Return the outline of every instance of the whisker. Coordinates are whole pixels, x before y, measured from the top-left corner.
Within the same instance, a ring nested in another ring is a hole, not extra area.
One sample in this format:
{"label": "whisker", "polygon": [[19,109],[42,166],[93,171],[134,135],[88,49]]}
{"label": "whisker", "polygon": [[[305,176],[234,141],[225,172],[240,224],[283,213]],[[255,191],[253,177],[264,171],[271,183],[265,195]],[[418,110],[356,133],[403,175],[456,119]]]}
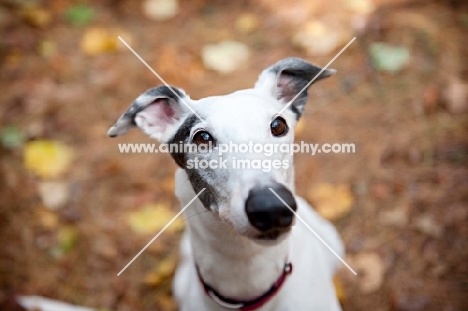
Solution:
{"label": "whisker", "polygon": [[209,210],[203,210],[205,211],[198,212],[194,214],[189,216],[187,219],[188,220],[193,217],[198,215],[202,213],[208,212],[212,212]]}

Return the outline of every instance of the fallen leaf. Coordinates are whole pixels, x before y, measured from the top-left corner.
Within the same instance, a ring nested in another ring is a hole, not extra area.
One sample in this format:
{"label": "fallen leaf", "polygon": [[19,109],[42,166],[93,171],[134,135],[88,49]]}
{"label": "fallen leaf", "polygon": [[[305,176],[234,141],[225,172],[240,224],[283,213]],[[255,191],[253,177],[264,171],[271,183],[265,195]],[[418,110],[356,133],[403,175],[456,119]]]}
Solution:
{"label": "fallen leaf", "polygon": [[375,6],[373,2],[370,0],[345,0],[345,4],[349,10],[355,13],[362,14],[370,14],[375,10]]}
{"label": "fallen leaf", "polygon": [[6,148],[11,149],[21,146],[24,142],[25,139],[23,134],[20,130],[15,127],[11,126],[10,126],[3,129],[1,134],[0,137],[1,144]]}
{"label": "fallen leaf", "polygon": [[306,127],[305,124],[306,123],[305,118],[301,118],[298,122],[296,126],[295,133],[296,136],[299,137],[304,133]]}
{"label": "fallen leaf", "polygon": [[389,186],[385,183],[381,182],[376,182],[378,183],[373,184],[371,188],[371,190],[374,196],[378,199],[387,199],[390,197],[391,193]]}
{"label": "fallen leaf", "polygon": [[67,171],[73,159],[73,153],[71,148],[64,144],[56,141],[32,141],[25,144],[24,157],[25,167],[36,174],[43,178],[51,178],[59,176]]}
{"label": "fallen leaf", "polygon": [[340,279],[336,276],[333,279],[336,295],[340,303],[344,303],[343,302],[346,296],[345,295],[344,287]]}
{"label": "fallen leaf", "polygon": [[336,184],[336,185],[328,183],[316,183],[311,186],[309,191],[307,197],[312,203],[316,211],[325,218],[331,220],[337,219],[349,212],[354,202],[354,199],[351,190],[351,186],[348,184]]}
{"label": "fallen leaf", "polygon": [[115,33],[104,28],[92,28],[85,31],[81,41],[81,48],[84,53],[89,55],[93,55],[100,54],[117,50],[118,44],[117,45],[118,37]]}
{"label": "fallen leaf", "polygon": [[173,276],[176,266],[176,259],[172,257],[164,258],[164,259],[158,263],[156,269],[148,273],[145,277],[145,284],[152,286],[156,286],[167,280]]}
{"label": "fallen leaf", "polygon": [[95,14],[93,8],[87,5],[83,4],[78,4],[80,5],[75,5],[71,7],[66,11],[65,16],[66,20],[73,25],[78,26],[83,26],[89,24],[94,18]]}
{"label": "fallen leaf", "polygon": [[434,237],[440,237],[443,229],[441,225],[434,220],[430,215],[425,214],[420,216],[414,220],[414,227],[418,229],[421,232]]}
{"label": "fallen leaf", "polygon": [[41,198],[45,207],[51,210],[57,210],[63,207],[68,202],[70,194],[69,187],[68,183],[60,182],[41,182],[38,187]]}
{"label": "fallen leaf", "polygon": [[434,113],[437,109],[439,101],[439,89],[437,85],[432,84],[428,86],[427,86],[423,94],[423,101],[425,113],[428,114]]}
{"label": "fallen leaf", "polygon": [[43,227],[48,229],[52,229],[57,227],[59,219],[58,218],[57,214],[49,210],[41,208],[42,209],[38,209],[37,216],[37,218]]}
{"label": "fallen leaf", "polygon": [[78,237],[78,233],[76,229],[74,227],[70,226],[65,226],[61,228],[60,228],[57,235],[58,247],[60,254],[61,255],[69,253],[72,250],[76,243]]}
{"label": "fallen leaf", "polygon": [[241,64],[247,60],[249,56],[249,51],[248,47],[244,44],[239,42],[231,41],[223,41],[216,44],[209,44],[204,46],[202,52],[202,56],[203,62],[205,67],[222,73],[226,73],[234,71],[239,68]]}
{"label": "fallen leaf", "polygon": [[[141,234],[148,234],[157,232],[169,223],[176,214],[169,209],[166,205],[160,204],[151,204],[146,206],[145,206],[138,211],[131,212],[128,218],[131,229],[135,232]],[[182,230],[184,227],[184,222],[182,218],[183,217],[179,217],[165,230],[171,232],[176,232]]]}
{"label": "fallen leaf", "polygon": [[236,20],[235,25],[236,29],[242,33],[247,34],[251,33],[257,29],[259,27],[260,23],[259,18],[254,14],[248,13],[244,13],[239,16]]}
{"label": "fallen leaf", "polygon": [[30,25],[41,28],[44,28],[50,24],[52,20],[52,17],[50,13],[45,9],[39,7],[31,6],[32,7],[27,7],[22,10],[21,13],[23,17]]}
{"label": "fallen leaf", "polygon": [[306,24],[295,33],[292,38],[292,43],[298,47],[306,50],[308,54],[315,56],[322,56],[330,54],[349,39],[351,35],[343,31],[333,29],[318,21],[311,21]]}
{"label": "fallen leaf", "polygon": [[388,211],[381,212],[379,215],[379,219],[382,224],[385,225],[400,227],[404,227],[408,222],[408,215],[407,211],[403,208],[395,208],[395,209]]}
{"label": "fallen leaf", "polygon": [[48,58],[56,54],[57,52],[57,47],[55,43],[55,42],[50,41],[46,40],[44,40],[40,42],[38,49],[39,54],[43,57],[46,58]]}
{"label": "fallen leaf", "polygon": [[373,64],[377,70],[395,72],[399,71],[405,67],[409,62],[410,58],[410,54],[409,50],[405,47],[401,46],[395,46],[384,43],[372,43],[370,49],[370,53],[372,58]]}
{"label": "fallen leaf", "polygon": [[378,254],[374,253],[362,253],[351,257],[348,262],[357,272],[358,278],[359,278],[358,283],[360,289],[362,293],[367,294],[377,291],[381,287],[384,277],[385,270],[385,266],[382,260]]}
{"label": "fallen leaf", "polygon": [[143,13],[150,19],[157,21],[165,21],[170,19],[174,17],[178,13],[179,7],[177,0],[147,0],[143,2]]}
{"label": "fallen leaf", "polygon": [[159,310],[163,310],[172,311],[178,310],[177,306],[171,296],[163,293],[162,293],[158,295],[157,296],[157,305],[159,306]]}
{"label": "fallen leaf", "polygon": [[95,237],[92,242],[92,248],[93,254],[97,254],[107,259],[115,259],[118,255],[117,246],[116,248],[115,244],[112,239],[104,235],[100,234],[100,235]]}
{"label": "fallen leaf", "polygon": [[468,83],[464,83],[458,80],[454,80],[449,84],[444,92],[444,98],[446,103],[446,107],[449,112],[455,114],[462,113],[468,111]]}

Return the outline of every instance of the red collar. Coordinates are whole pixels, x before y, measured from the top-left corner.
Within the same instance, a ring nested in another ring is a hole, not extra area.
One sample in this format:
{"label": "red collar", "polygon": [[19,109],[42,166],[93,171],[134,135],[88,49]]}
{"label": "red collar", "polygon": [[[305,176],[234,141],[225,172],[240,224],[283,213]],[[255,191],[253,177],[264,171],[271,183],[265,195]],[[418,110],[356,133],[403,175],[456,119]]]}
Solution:
{"label": "red collar", "polygon": [[198,277],[204,289],[206,295],[222,306],[229,309],[235,309],[245,311],[251,311],[261,307],[265,304],[276,295],[279,290],[284,283],[288,275],[292,273],[292,263],[288,262],[284,266],[283,272],[274,284],[263,294],[258,297],[252,299],[247,301],[243,301],[231,299],[223,296],[216,291],[212,287],[205,283],[200,273],[198,265],[196,265],[196,269]]}

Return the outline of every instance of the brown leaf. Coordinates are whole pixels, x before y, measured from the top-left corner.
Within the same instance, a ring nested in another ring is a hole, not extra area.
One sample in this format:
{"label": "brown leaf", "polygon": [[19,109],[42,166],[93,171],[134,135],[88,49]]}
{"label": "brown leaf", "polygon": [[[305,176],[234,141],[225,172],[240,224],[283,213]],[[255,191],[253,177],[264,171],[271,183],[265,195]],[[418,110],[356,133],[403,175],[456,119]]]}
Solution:
{"label": "brown leaf", "polygon": [[444,97],[446,102],[446,107],[449,112],[455,114],[462,113],[468,111],[468,83],[464,83],[460,81],[456,80],[449,84],[446,89],[444,93]]}
{"label": "brown leaf", "polygon": [[160,284],[171,277],[174,273],[176,265],[176,259],[173,257],[167,257],[158,263],[156,269],[152,271],[145,276],[145,284],[152,286],[156,286]]}
{"label": "brown leaf", "polygon": [[377,291],[381,287],[384,277],[385,270],[385,266],[382,260],[378,254],[374,253],[362,253],[349,258],[348,263],[352,267],[357,271],[359,280],[358,279],[358,284],[360,289],[362,293],[367,294]]}
{"label": "brown leaf", "polygon": [[[172,219],[176,213],[170,210],[168,206],[161,204],[151,204],[145,206],[139,210],[134,212],[131,212],[128,217],[130,226],[133,231],[140,234],[150,234],[156,233],[166,226]],[[182,230],[184,227],[184,222],[182,217],[177,217],[174,221],[166,230],[166,232],[176,232]]]}
{"label": "brown leaf", "polygon": [[313,206],[324,218],[332,220],[339,218],[349,212],[354,202],[354,198],[351,192],[351,186],[348,184],[336,184],[336,185],[328,183],[318,183],[311,186],[307,197],[311,202]]}

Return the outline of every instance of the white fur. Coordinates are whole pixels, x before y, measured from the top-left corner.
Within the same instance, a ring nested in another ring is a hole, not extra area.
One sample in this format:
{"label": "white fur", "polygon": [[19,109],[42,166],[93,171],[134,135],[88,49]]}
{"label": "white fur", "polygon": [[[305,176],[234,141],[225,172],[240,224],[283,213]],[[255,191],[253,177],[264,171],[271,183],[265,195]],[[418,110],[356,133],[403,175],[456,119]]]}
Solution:
{"label": "white fur", "polygon": [[[189,170],[196,188],[202,178],[204,187],[210,188],[217,200],[208,200],[206,208],[198,198],[183,212],[188,226],[181,243],[181,259],[174,278],[173,291],[181,311],[215,311],[230,310],[221,306],[205,294],[197,276],[195,265],[196,262],[205,281],[223,296],[240,300],[249,300],[264,294],[281,275],[286,260],[292,263],[293,271],[275,297],[258,310],[263,311],[337,311],[341,309],[337,300],[332,279],[339,261],[302,223],[295,221],[290,231],[281,235],[276,241],[262,242],[255,240],[259,232],[249,222],[245,209],[245,204],[250,190],[256,187],[268,187],[274,184],[282,184],[294,194],[293,155],[278,152],[271,155],[231,152],[223,155],[223,159],[263,159],[289,161],[289,166],[267,172],[260,169],[217,169],[197,171],[198,175]],[[191,124],[191,135],[200,130],[207,131],[220,143],[244,144],[249,142],[267,144],[291,144],[294,140],[294,128],[297,122],[295,113],[289,108],[281,114],[291,130],[285,135],[277,138],[271,134],[270,125],[285,104],[283,96],[293,97],[292,92],[305,83],[304,73],[311,76],[321,69],[298,59],[290,58],[279,62],[262,73],[253,89],[242,90],[228,95],[210,97],[199,100],[192,100],[184,94],[185,101],[206,121]],[[135,123],[142,131],[164,143],[172,137],[190,113],[182,104],[171,100],[171,111],[158,98],[175,99],[158,89],[154,89],[140,96],[109,131],[110,137],[124,134]],[[327,221],[323,219],[301,198],[295,197],[298,213],[341,257],[344,252],[342,243],[334,227]],[[186,205],[196,194],[185,170],[179,168],[176,174],[176,194],[182,206]],[[209,160],[218,159],[217,151],[184,155]],[[287,84],[278,83],[282,70],[290,67],[301,76],[289,72]],[[296,111],[302,111],[306,99],[303,95]],[[333,71],[326,71],[324,77],[330,75]]]}
{"label": "white fur", "polygon": [[[275,154],[272,158],[285,157],[291,160],[291,167],[286,170],[274,170],[267,174],[250,170],[230,170],[228,180],[222,183],[217,181],[217,188],[225,189],[229,195],[230,200],[220,204],[216,212],[209,212],[197,198],[184,213],[187,224],[187,229],[182,239],[180,264],[177,269],[173,285],[173,291],[181,311],[205,310],[209,311],[230,310],[219,305],[205,294],[197,276],[195,266],[196,262],[205,281],[225,297],[246,299],[258,297],[268,290],[281,274],[285,261],[290,260],[293,265],[293,272],[275,297],[262,307],[258,311],[336,311],[341,309],[337,300],[332,278],[339,261],[302,223],[296,221],[290,233],[286,234],[277,242],[270,245],[262,245],[250,238],[254,230],[248,221],[245,211],[245,202],[248,192],[253,186],[265,184],[272,180],[284,184],[293,191],[294,187],[293,176],[292,155]],[[261,81],[255,89],[239,91],[229,95],[207,98],[193,103],[198,111],[205,111],[207,125],[199,126],[212,133],[221,141],[231,141],[239,143],[251,141],[293,143],[296,120],[292,113],[286,110],[283,116],[291,127],[291,133],[282,138],[272,137],[269,131],[269,123],[282,104],[264,92],[272,86],[268,81]],[[321,218],[303,199],[296,197],[299,215],[341,256],[344,252],[343,245],[334,227],[327,221]],[[185,171],[179,168],[176,174],[176,194],[182,206],[186,205],[196,194],[191,186]],[[235,157],[247,156],[239,154]]]}
{"label": "white fur", "polygon": [[[205,294],[196,274],[195,261],[198,265],[205,281],[225,296],[251,298],[261,295],[274,283],[281,273],[286,257],[293,263],[293,271],[275,298],[262,307],[259,311],[273,310],[278,311],[332,311],[341,310],[335,294],[332,278],[339,261],[302,223],[296,222],[289,236],[278,244],[273,246],[263,246],[237,233],[228,224],[221,222],[212,212],[207,212],[199,200],[195,200],[184,213],[188,228],[183,237],[181,247],[181,259],[174,279],[173,290],[181,311],[205,310],[209,311],[228,310],[220,306]],[[334,227],[318,215],[303,199],[296,197],[299,215],[341,256],[344,252],[342,243]],[[176,193],[183,207],[196,195],[187,180],[185,170],[179,169],[176,174]]]}

